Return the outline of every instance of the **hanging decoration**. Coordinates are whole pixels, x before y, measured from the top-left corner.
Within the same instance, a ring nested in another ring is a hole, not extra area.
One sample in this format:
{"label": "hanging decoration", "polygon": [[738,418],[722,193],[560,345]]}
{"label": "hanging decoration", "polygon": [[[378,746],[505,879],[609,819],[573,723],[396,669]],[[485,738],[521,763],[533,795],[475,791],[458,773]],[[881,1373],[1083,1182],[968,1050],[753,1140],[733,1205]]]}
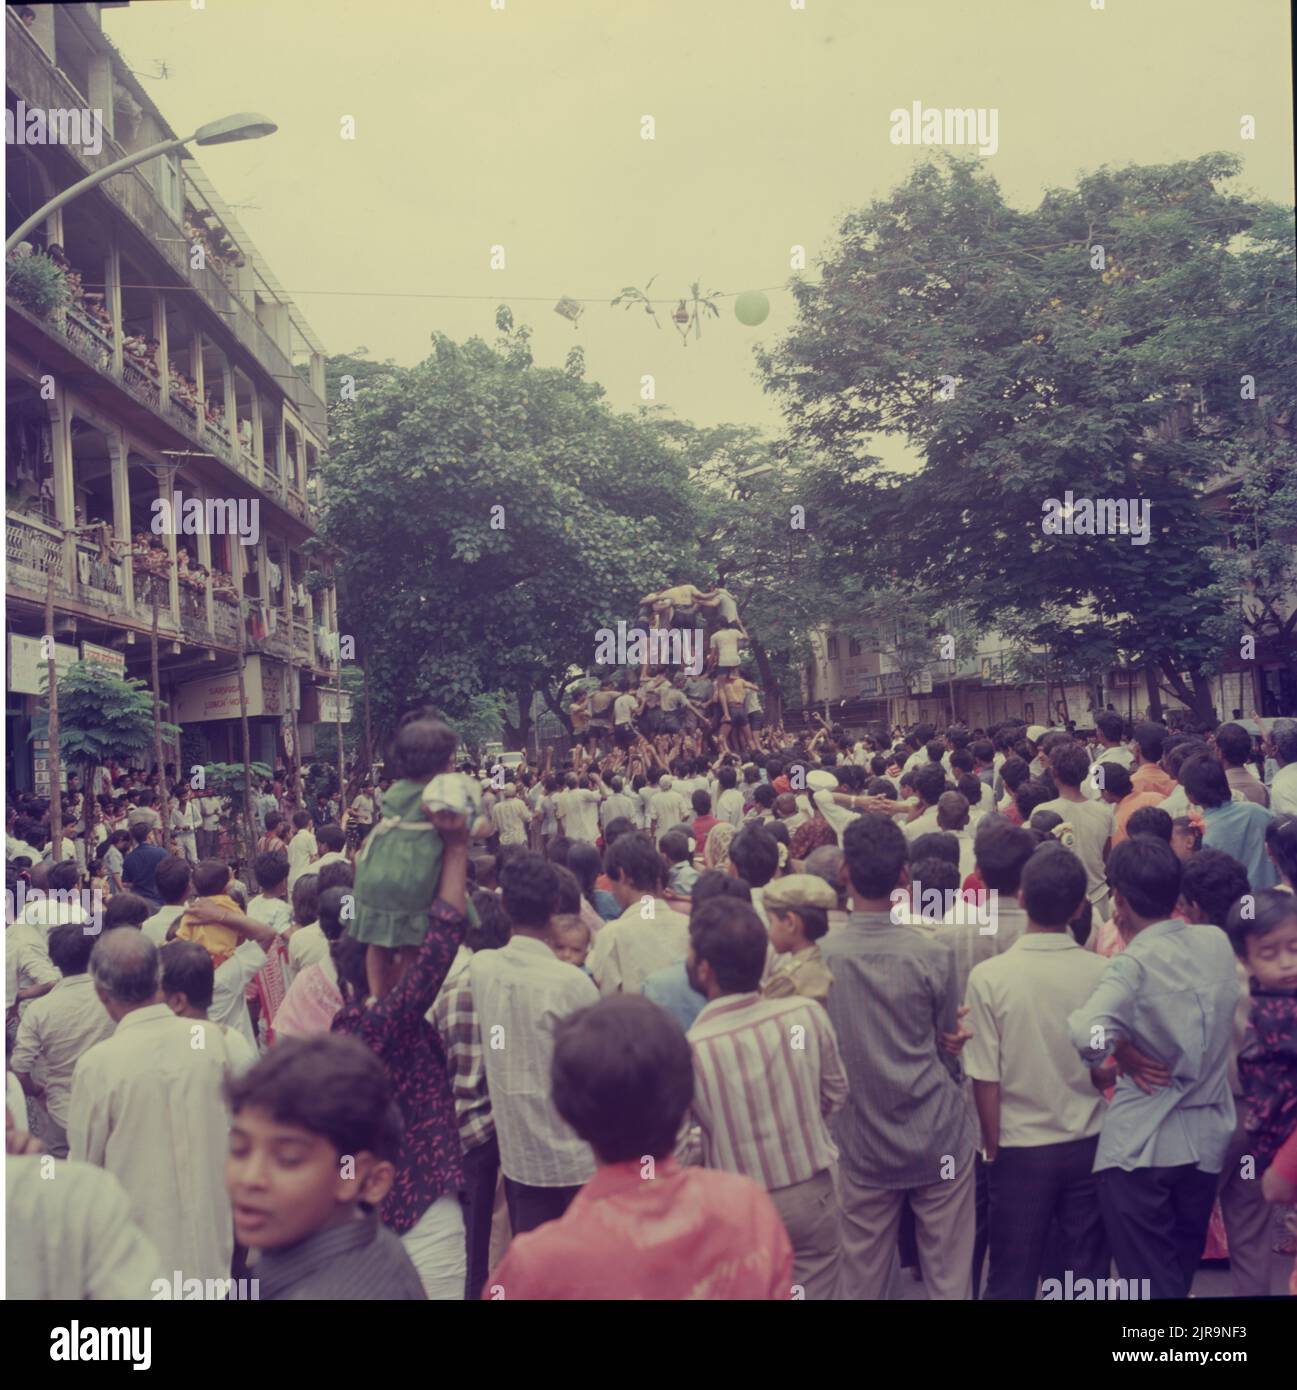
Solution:
{"label": "hanging decoration", "polygon": [[766,295],[759,291],[750,291],[739,294],[735,301],[735,315],[740,322],[747,326],[758,326],[768,317],[770,305]]}

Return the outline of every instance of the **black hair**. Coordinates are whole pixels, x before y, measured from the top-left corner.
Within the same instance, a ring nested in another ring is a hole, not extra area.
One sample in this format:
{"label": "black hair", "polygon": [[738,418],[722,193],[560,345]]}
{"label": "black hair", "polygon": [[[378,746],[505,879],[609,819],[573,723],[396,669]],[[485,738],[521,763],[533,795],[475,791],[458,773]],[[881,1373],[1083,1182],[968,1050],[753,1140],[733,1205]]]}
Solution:
{"label": "black hair", "polygon": [[988,738],[978,738],[971,743],[969,749],[977,763],[990,764],[994,757],[995,749],[993,744]]}
{"label": "black hair", "polygon": [[1237,956],[1243,960],[1247,960],[1249,940],[1270,934],[1297,916],[1297,895],[1278,888],[1268,888],[1240,898],[1230,909],[1224,925]]}
{"label": "black hair", "polygon": [[269,851],[256,856],[253,867],[256,880],[262,891],[275,887],[286,880],[289,870],[287,856],[281,851]]}
{"label": "black hair", "polygon": [[300,926],[310,925],[318,919],[318,902],[319,892],[318,875],[311,872],[305,872],[298,877],[292,890],[291,903],[293,922]]}
{"label": "black hair", "polygon": [[1076,916],[1078,904],[1086,899],[1087,879],[1085,867],[1077,856],[1062,845],[1045,843],[1029,856],[1020,873],[1020,888],[1028,918],[1035,925],[1061,930]]}
{"label": "black hair", "polygon": [[80,874],[75,860],[68,859],[59,861],[48,870],[46,881],[49,889],[58,892],[67,892],[77,888],[80,881]]}
{"label": "black hair", "polygon": [[604,827],[603,836],[605,853],[618,838],[625,834],[634,832],[636,828],[633,822],[627,817],[615,817]]}
{"label": "black hair", "polygon": [[142,821],[137,823],[129,828],[129,833],[131,837],[137,845],[142,845],[148,838],[153,828],[148,821]]}
{"label": "black hair", "polygon": [[211,1007],[214,987],[214,968],[211,956],[207,949],[196,941],[176,940],[164,945],[159,952],[162,965],[162,988],[165,993],[184,992],[192,1006],[205,1010]]}
{"label": "black hair", "polygon": [[1149,762],[1158,762],[1163,755],[1165,738],[1167,731],[1163,725],[1149,721],[1141,721],[1134,726],[1132,737],[1139,749],[1142,757]]}
{"label": "black hair", "polygon": [[267,834],[279,827],[282,823],[284,818],[281,813],[274,811],[270,811],[265,815],[264,822]]}
{"label": "black hair", "polygon": [[689,920],[689,936],[695,959],[709,963],[722,993],[748,992],[758,989],[765,966],[768,943],[768,932],[752,907],[730,896],[715,896],[692,911]]}
{"label": "black hair", "polygon": [[[316,874],[318,881],[317,887],[321,893],[333,888],[351,888],[354,884],[354,868],[350,863],[340,860],[335,860],[321,866]],[[473,866],[471,860],[466,867],[471,871]]]}
{"label": "black hair", "polygon": [[536,853],[524,852],[503,866],[500,873],[503,906],[511,921],[518,927],[533,930],[542,930],[555,910],[559,895],[559,881],[555,866]]}
{"label": "black hair", "polygon": [[125,892],[112,896],[104,907],[102,927],[104,932],[119,927],[140,927],[155,912],[152,903],[135,893]]}
{"label": "black hair", "polygon": [[974,842],[974,857],[979,874],[986,888],[1001,893],[1016,893],[1019,887],[1022,868],[1031,856],[1034,846],[1031,835],[1021,827],[1015,826],[1002,818],[987,818],[979,825]]}
{"label": "black hair", "polygon": [[334,853],[343,851],[346,841],[346,836],[338,825],[329,824],[320,827],[316,832],[317,843],[327,852]]}
{"label": "black hair", "polygon": [[598,849],[590,843],[578,840],[570,843],[566,866],[576,876],[583,896],[592,901],[596,880],[602,868],[602,861]]}
{"label": "black hair", "polygon": [[300,830],[311,824],[312,816],[308,810],[303,809],[294,812],[292,819],[294,827]]}
{"label": "black hair", "polygon": [[659,842],[659,849],[662,855],[674,865],[688,861],[690,857],[689,838],[683,830],[671,830],[662,836]]}
{"label": "black hair", "polygon": [[629,885],[640,892],[653,893],[662,887],[666,877],[666,869],[661,855],[648,834],[638,831],[619,836],[608,850],[605,859],[605,871],[610,879],[624,878]]}
{"label": "black hair", "polygon": [[718,785],[724,790],[735,788],[737,784],[737,775],[733,767],[728,764],[720,768],[717,774]]}
{"label": "black hair", "polygon": [[229,864],[225,860],[215,859],[209,859],[198,862],[193,871],[194,890],[198,896],[210,896],[220,894],[226,890],[232,876]]}
{"label": "black hair", "polygon": [[424,716],[421,711],[402,721],[391,746],[391,762],[393,770],[398,777],[417,781],[426,781],[448,769],[453,758],[456,744],[456,734],[439,719]]}
{"label": "black hair", "polygon": [[1024,823],[1030,821],[1036,808],[1046,802],[1055,799],[1054,790],[1043,779],[1030,778],[1018,786],[1014,794],[1014,803]]}
{"label": "black hair", "polygon": [[757,805],[767,810],[773,807],[777,794],[772,786],[768,783],[760,783],[753,788],[752,798]]}
{"label": "black hair", "polygon": [[758,888],[767,885],[778,871],[779,863],[778,844],[763,825],[747,823],[735,836],[729,845],[729,857],[740,875],[751,887]]}
{"label": "black hair", "polygon": [[555,1027],[551,1079],[553,1101],[559,1113],[605,1164],[667,1157],[672,1153],[681,1122],[693,1098],[694,1079],[691,1047],[675,1020],[661,1008],[638,994],[615,996],[560,1020]]}
{"label": "black hair", "polygon": [[572,841],[567,836],[561,834],[553,837],[549,844],[546,856],[550,863],[565,866]]}
{"label": "black hair", "polygon": [[479,889],[473,892],[471,900],[478,917],[478,926],[468,926],[465,936],[465,944],[473,951],[496,949],[506,945],[512,933],[512,925],[497,894],[485,889]]}
{"label": "black hair", "polygon": [[952,774],[971,773],[974,765],[974,758],[971,752],[966,748],[958,748],[951,752],[949,762]]}
{"label": "black hair", "polygon": [[183,902],[188,892],[191,879],[191,870],[187,860],[174,856],[169,856],[157,864],[154,877],[158,894],[166,905],[177,905]]}
{"label": "black hair", "polygon": [[1010,793],[1014,793],[1024,783],[1030,779],[1031,775],[1029,763],[1016,755],[1007,758],[1001,766],[1000,775],[1002,781]]}
{"label": "black hair", "polygon": [[86,931],[83,924],[69,922],[53,927],[49,932],[47,940],[50,961],[64,977],[85,973],[88,969],[90,956],[96,937]]}
{"label": "black hair", "polygon": [[1231,798],[1229,785],[1223,765],[1208,753],[1197,753],[1182,764],[1179,770],[1179,780],[1191,802],[1206,809],[1224,806]]}
{"label": "black hair", "polygon": [[1297,816],[1280,814],[1274,816],[1266,826],[1265,843],[1279,871],[1290,883],[1297,882]]}
{"label": "black hair", "polygon": [[1073,788],[1078,788],[1086,776],[1090,766],[1089,754],[1082,744],[1069,739],[1049,748],[1050,767],[1057,783]]}
{"label": "black hair", "polygon": [[[958,867],[942,857],[941,858],[912,859],[910,867],[911,875],[911,889],[918,894],[917,906],[921,916],[928,920],[939,920],[944,913],[947,896],[958,891],[961,883]],[[932,889],[942,894],[941,907],[934,912],[923,904],[923,896]]]}
{"label": "black hair", "polygon": [[1110,742],[1119,742],[1122,737],[1124,722],[1121,716],[1114,711],[1103,711],[1097,715],[1095,721],[1096,729]]}
{"label": "black hair", "polygon": [[850,881],[855,892],[865,899],[885,899],[898,884],[908,858],[908,848],[905,835],[889,817],[865,815],[849,823],[842,835],[842,847]]}
{"label": "black hair", "polygon": [[709,869],[703,871],[695,881],[691,893],[691,908],[696,909],[699,904],[717,896],[730,897],[749,904],[751,900],[751,890],[746,880],[728,874],[719,869]]}
{"label": "black hair", "polygon": [[880,776],[869,781],[865,789],[868,794],[883,797],[890,800],[897,800],[897,791],[895,786],[889,779]]}
{"label": "black hair", "polygon": [[984,796],[986,785],[980,778],[973,774],[969,773],[960,776],[956,782],[956,789],[966,800],[970,808],[980,804]]}
{"label": "black hair", "polygon": [[946,779],[944,769],[939,765],[927,765],[917,769],[913,776],[913,785],[917,794],[926,805],[933,806],[946,789]]}
{"label": "black hair", "polygon": [[283,1038],[246,1073],[226,1083],[231,1110],[235,1116],[246,1107],[264,1108],[278,1123],[295,1125],[327,1139],[340,1156],[369,1151],[381,1159],[396,1161],[401,1147],[402,1119],[392,1096],[390,1083],[382,1062],[362,1041],[345,1035],[330,1034],[306,1039]]}
{"label": "black hair", "polygon": [[333,942],[345,931],[346,923],[342,915],[350,895],[343,887],[335,886],[320,892],[317,901],[317,917],[320,928],[327,940]]}
{"label": "black hair", "polygon": [[1172,835],[1173,823],[1169,814],[1159,806],[1144,806],[1133,812],[1126,822],[1126,833],[1129,838],[1138,835],[1151,836],[1161,839],[1170,844]]}
{"label": "black hair", "polygon": [[960,844],[956,835],[948,831],[925,832],[910,843],[910,856],[913,861],[928,859],[941,859],[958,866],[960,858]]}
{"label": "black hair", "polygon": [[1253,751],[1252,736],[1237,723],[1228,723],[1220,726],[1215,732],[1215,745],[1229,765],[1240,768],[1251,756]]}
{"label": "black hair", "polygon": [[1250,885],[1246,868],[1228,853],[1208,847],[1203,849],[1183,866],[1180,893],[1184,900],[1202,911],[1206,922],[1223,927],[1232,904],[1249,891]]}
{"label": "black hair", "polygon": [[1110,886],[1121,893],[1135,914],[1145,919],[1158,920],[1169,918],[1179,898],[1182,874],[1181,863],[1167,842],[1147,836],[1134,836],[1113,848],[1107,863],[1107,880]]}
{"label": "black hair", "polygon": [[1099,785],[1102,790],[1115,794],[1120,800],[1131,794],[1133,787],[1132,777],[1128,768],[1116,762],[1101,762],[1096,765],[1098,771]]}
{"label": "black hair", "polygon": [[692,793],[691,800],[692,808],[698,817],[704,817],[711,813],[711,798],[708,792],[702,789],[697,789]]}

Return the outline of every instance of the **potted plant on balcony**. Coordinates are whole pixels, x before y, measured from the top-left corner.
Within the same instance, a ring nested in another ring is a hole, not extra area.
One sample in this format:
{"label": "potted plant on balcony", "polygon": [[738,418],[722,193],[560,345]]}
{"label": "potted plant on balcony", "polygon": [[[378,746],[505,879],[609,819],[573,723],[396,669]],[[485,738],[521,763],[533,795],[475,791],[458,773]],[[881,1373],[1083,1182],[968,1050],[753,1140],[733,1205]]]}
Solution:
{"label": "potted plant on balcony", "polygon": [[6,294],[37,317],[45,318],[55,311],[66,307],[72,296],[65,274],[51,258],[40,252],[33,252],[24,256],[10,255],[6,265]]}

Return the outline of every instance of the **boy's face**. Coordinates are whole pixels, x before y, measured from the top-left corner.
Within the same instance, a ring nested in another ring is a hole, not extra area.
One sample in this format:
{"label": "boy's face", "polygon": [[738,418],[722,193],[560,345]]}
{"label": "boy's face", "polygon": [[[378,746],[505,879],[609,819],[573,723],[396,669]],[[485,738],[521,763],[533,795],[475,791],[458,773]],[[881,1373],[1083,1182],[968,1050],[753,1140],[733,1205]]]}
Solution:
{"label": "boy's face", "polygon": [[799,949],[802,943],[799,938],[801,925],[800,920],[795,914],[774,909],[768,909],[770,928],[769,934],[772,947],[779,954],[793,952]]}
{"label": "boy's face", "polygon": [[1196,836],[1191,828],[1174,827],[1172,835],[1171,846],[1178,859],[1183,863],[1187,862],[1193,857],[1195,852]]}
{"label": "boy's face", "polygon": [[590,937],[588,929],[575,927],[560,927],[554,933],[552,948],[555,955],[561,960],[579,967],[583,966],[590,950]]}
{"label": "boy's face", "polygon": [[1263,935],[1247,938],[1247,965],[1249,972],[1263,989],[1287,993],[1297,992],[1297,912],[1278,927]]}
{"label": "boy's face", "polygon": [[263,1107],[245,1106],[234,1116],[225,1168],[225,1183],[232,1206],[236,1241],[252,1248],[273,1249],[291,1245],[318,1231],[352,1218],[357,1200],[379,1203],[390,1189],[394,1174],[393,1165],[366,1152],[353,1156],[341,1156],[327,1138],[295,1124],[279,1122]]}

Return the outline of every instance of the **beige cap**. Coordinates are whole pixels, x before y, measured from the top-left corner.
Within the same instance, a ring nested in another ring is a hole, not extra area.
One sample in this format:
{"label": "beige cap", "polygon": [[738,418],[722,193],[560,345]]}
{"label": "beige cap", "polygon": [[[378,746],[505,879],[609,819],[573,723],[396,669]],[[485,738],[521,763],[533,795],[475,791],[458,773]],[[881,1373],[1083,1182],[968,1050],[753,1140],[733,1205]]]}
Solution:
{"label": "beige cap", "polygon": [[794,911],[803,907],[816,907],[827,911],[838,907],[838,894],[821,876],[811,874],[799,873],[776,879],[769,883],[763,891],[762,900],[764,907],[781,911]]}

